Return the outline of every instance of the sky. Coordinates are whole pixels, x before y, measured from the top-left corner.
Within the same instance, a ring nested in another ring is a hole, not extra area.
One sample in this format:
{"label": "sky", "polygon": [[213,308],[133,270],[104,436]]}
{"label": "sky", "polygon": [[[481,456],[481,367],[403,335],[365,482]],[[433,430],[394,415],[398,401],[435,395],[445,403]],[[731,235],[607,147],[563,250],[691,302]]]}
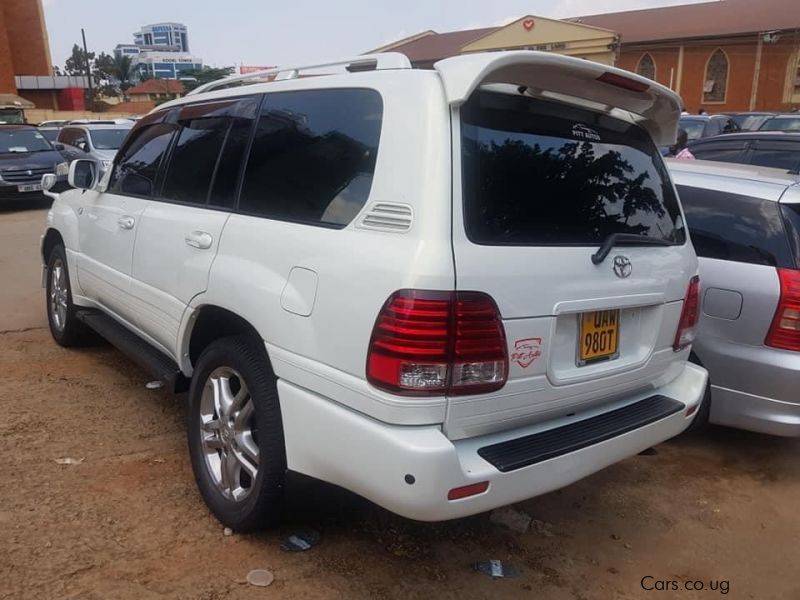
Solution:
{"label": "sky", "polygon": [[217,67],[241,65],[263,66],[309,64],[356,55],[404,37],[429,29],[440,32],[501,25],[528,14],[559,18],[687,3],[692,0],[397,0],[390,2],[375,0],[333,0],[319,1],[229,0],[43,0],[53,63],[62,67],[74,44],[81,42],[81,27],[86,30],[89,51],[110,53],[117,43],[133,43],[132,34],[143,25],[171,21],[183,23],[188,27],[190,50],[208,65]]}

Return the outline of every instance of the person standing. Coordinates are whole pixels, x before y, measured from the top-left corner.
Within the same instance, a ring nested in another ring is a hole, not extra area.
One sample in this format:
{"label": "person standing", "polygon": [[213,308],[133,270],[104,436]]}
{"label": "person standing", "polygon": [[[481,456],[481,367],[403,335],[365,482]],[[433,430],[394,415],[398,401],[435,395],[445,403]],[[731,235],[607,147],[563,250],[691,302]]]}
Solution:
{"label": "person standing", "polygon": [[683,129],[678,129],[676,144],[670,147],[670,156],[671,156],[677,159],[690,160],[694,160],[695,158],[688,148],[688,133]]}

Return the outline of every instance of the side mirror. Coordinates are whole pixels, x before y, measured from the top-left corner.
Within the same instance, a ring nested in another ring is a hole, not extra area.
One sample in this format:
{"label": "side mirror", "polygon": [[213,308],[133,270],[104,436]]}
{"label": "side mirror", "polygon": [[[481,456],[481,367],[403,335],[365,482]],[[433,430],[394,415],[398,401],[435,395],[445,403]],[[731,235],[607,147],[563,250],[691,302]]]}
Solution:
{"label": "side mirror", "polygon": [[53,146],[55,150],[60,152],[64,150],[65,148],[64,144],[60,143],[54,143]]}
{"label": "side mirror", "polygon": [[69,185],[75,188],[87,190],[93,188],[96,178],[96,166],[94,161],[86,159],[80,159],[72,162],[69,169],[68,180]]}
{"label": "side mirror", "polygon": [[42,176],[41,184],[43,191],[48,191],[52,189],[55,185],[57,181],[57,176],[52,173],[47,173]]}

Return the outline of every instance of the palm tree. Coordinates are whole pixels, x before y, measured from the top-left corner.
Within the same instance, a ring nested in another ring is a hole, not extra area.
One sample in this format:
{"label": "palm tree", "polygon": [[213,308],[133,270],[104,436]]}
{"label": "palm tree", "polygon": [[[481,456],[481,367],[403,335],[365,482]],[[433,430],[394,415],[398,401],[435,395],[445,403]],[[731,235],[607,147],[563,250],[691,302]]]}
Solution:
{"label": "palm tree", "polygon": [[125,100],[127,101],[127,91],[131,86],[130,80],[133,74],[132,63],[131,57],[122,55],[115,55],[113,59],[113,74],[120,82],[120,89],[122,92]]}

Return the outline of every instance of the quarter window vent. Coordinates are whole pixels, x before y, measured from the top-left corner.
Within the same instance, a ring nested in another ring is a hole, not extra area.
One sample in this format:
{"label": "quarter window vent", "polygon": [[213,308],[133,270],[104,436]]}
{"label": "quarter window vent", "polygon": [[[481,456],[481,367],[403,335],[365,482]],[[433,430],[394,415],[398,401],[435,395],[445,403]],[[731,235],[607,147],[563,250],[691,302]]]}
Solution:
{"label": "quarter window vent", "polygon": [[413,222],[413,211],[411,206],[406,204],[380,202],[372,204],[367,212],[360,222],[359,226],[366,229],[393,232],[405,232],[410,230]]}

